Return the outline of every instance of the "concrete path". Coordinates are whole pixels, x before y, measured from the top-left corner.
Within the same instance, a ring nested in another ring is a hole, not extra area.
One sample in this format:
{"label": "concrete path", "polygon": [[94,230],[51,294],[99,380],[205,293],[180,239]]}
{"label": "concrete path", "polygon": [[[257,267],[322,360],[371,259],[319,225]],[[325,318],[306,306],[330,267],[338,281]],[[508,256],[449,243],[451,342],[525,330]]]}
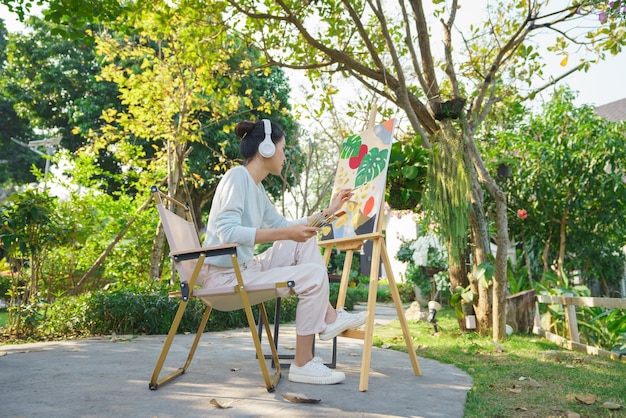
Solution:
{"label": "concrete path", "polygon": [[[286,401],[279,393],[268,393],[265,388],[248,330],[235,330],[226,332],[210,332],[203,335],[192,364],[184,375],[155,391],[149,390],[148,383],[164,341],[164,336],[103,337],[67,341],[0,346],[0,417],[203,417],[208,416],[271,417],[462,417],[466,396],[472,384],[471,378],[458,368],[419,357],[422,376],[414,376],[408,354],[373,347],[368,392],[358,391],[363,341],[339,337],[338,342],[337,369],[346,372],[347,380],[339,385],[321,386],[292,383],[287,380],[288,370],[284,370],[277,390],[282,394],[322,400],[318,403],[294,403]],[[181,334],[175,339],[165,366],[165,372],[182,366],[194,336]],[[279,352],[284,354],[292,352],[295,344],[295,328],[281,325]],[[376,323],[382,325],[395,317],[395,308],[386,306],[377,306]],[[331,342],[316,341],[316,355],[330,362]],[[212,401],[228,408],[219,409]]]}

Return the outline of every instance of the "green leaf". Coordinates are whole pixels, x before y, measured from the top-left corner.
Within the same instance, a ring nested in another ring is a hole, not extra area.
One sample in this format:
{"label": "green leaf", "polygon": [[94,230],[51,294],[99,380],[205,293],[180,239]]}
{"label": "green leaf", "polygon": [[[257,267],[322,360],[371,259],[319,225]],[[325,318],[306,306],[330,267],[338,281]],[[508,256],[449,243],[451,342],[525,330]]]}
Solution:
{"label": "green leaf", "polygon": [[418,167],[414,166],[406,166],[402,167],[402,172],[405,177],[409,179],[414,179],[420,173],[420,169]]}
{"label": "green leaf", "polygon": [[372,148],[364,157],[358,168],[356,178],[355,186],[357,187],[374,179],[385,170],[388,160],[388,150],[386,149],[381,151],[379,148]]}
{"label": "green leaf", "polygon": [[475,273],[475,277],[480,280],[481,279],[492,280],[494,275],[495,269],[495,265],[490,261],[486,261],[477,266]]}
{"label": "green leaf", "polygon": [[340,159],[347,159],[358,155],[359,149],[362,143],[361,135],[357,134],[353,134],[348,137],[343,143],[340,155]]}
{"label": "green leaf", "polygon": [[472,302],[473,304],[474,296],[475,296],[473,292],[470,290],[461,294],[462,297],[464,301],[471,304]]}

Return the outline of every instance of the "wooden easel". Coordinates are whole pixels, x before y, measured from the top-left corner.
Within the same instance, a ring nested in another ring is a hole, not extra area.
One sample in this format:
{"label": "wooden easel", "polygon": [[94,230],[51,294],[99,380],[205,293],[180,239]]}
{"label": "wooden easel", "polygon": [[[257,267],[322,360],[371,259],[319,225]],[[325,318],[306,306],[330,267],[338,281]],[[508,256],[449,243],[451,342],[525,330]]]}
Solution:
{"label": "wooden easel", "polygon": [[[337,303],[337,309],[344,306],[346,297],[354,251],[360,251],[365,241],[372,241],[373,245],[368,298],[367,305],[367,318],[364,331],[346,330],[341,336],[363,340],[363,348],[359,391],[367,391],[368,387],[376,303],[380,261],[382,260],[387,276],[392,297],[401,326],[408,353],[415,376],[421,376],[421,371],[412,342],[399,293],[392,270],[382,230],[382,220],[378,219],[376,232],[349,237],[319,241],[319,246],[324,248],[324,263],[328,265],[333,248],[346,252],[341,279]],[[377,107],[373,104],[368,127],[373,127]],[[382,215],[383,202],[378,215]]]}

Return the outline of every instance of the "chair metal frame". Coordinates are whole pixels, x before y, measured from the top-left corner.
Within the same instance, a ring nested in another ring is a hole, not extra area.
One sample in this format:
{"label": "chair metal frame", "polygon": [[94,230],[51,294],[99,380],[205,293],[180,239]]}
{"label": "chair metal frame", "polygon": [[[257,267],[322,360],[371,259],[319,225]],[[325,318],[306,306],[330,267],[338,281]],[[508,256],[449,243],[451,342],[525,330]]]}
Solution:
{"label": "chair metal frame", "polygon": [[[282,309],[281,304],[282,298],[278,297],[276,301],[274,324],[274,333],[273,338],[275,347],[278,347],[279,334],[280,330],[280,314]],[[331,361],[323,363],[329,368],[334,369],[336,368],[337,360],[337,337],[332,338],[331,357]],[[261,317],[258,324],[258,334],[260,339],[262,340],[263,330],[265,323]],[[296,356],[293,354],[283,354],[279,353],[279,360],[293,360]],[[275,367],[275,363],[270,354],[265,354],[265,359],[272,359],[271,366],[273,368]],[[289,368],[292,363],[281,363],[281,367],[285,368]],[[315,354],[315,338],[312,344],[312,350],[314,356]],[[272,338],[270,334],[268,338]]]}
{"label": "chair metal frame", "polygon": [[[237,244],[208,247],[201,247],[195,223],[188,206],[166,195],[153,186],[151,192],[160,215],[171,251],[170,255],[179,273],[181,291],[170,293],[170,297],[181,298],[180,302],[149,384],[150,390],[156,390],[161,386],[185,373],[190,365],[213,308],[219,311],[228,311],[244,309],[266,388],[269,392],[273,392],[281,377],[281,369],[277,351],[269,324],[264,302],[279,297],[278,288],[293,288],[294,281],[281,282],[268,285],[246,285],[242,276],[237,257]],[[183,366],[159,379],[164,364],[179,327],[182,317],[190,299],[195,297],[200,299],[207,306],[188,354],[186,361]],[[230,255],[238,285],[222,288],[195,289],[195,285],[198,277],[206,267],[204,263],[207,258],[222,255]],[[260,321],[264,324],[271,353],[270,357],[275,368],[274,375],[270,376],[252,310],[251,305],[257,305],[259,309]],[[166,208],[164,202],[168,202],[170,206],[184,211],[184,217]],[[170,221],[182,230],[173,231]],[[185,237],[184,243],[179,243],[181,237]],[[189,268],[192,264],[191,274]]]}

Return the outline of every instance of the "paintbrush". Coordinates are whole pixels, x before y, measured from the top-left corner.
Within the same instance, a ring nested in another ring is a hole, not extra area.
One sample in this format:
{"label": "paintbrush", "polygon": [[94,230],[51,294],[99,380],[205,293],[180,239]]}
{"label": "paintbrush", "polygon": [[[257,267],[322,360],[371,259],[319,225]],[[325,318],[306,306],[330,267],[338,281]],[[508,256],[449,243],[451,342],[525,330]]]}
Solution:
{"label": "paintbrush", "polygon": [[321,212],[309,225],[309,226],[316,227],[321,227],[327,225],[328,225],[338,218],[346,214],[346,212],[345,211],[341,211],[336,213],[329,217],[330,218],[325,219],[321,216]]}
{"label": "paintbrush", "polygon": [[369,184],[371,182],[366,182],[362,184],[351,189],[350,188],[350,192],[353,192]]}

